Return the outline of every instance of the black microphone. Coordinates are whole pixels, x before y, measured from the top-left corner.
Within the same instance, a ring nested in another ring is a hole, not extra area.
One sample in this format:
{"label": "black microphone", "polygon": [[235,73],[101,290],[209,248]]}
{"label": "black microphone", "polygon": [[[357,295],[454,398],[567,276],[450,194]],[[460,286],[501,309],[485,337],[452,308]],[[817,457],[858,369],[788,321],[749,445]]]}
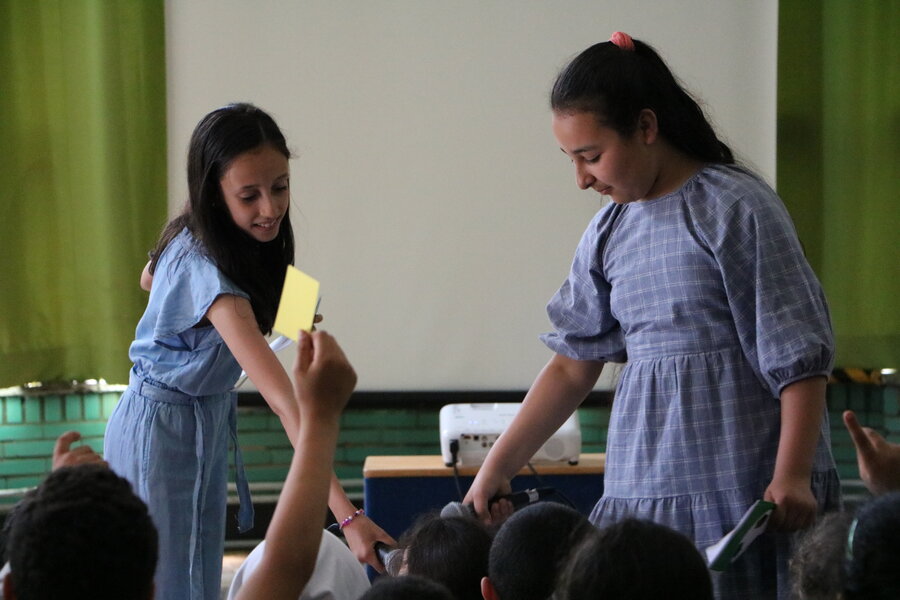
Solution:
{"label": "black microphone", "polygon": [[[502,499],[508,500],[512,503],[514,511],[523,507],[545,499],[555,493],[554,488],[535,488],[495,497],[489,500],[489,506]],[[464,504],[460,502],[451,502],[442,508],[440,515],[442,518],[459,516],[464,517],[477,518],[473,504]]]}

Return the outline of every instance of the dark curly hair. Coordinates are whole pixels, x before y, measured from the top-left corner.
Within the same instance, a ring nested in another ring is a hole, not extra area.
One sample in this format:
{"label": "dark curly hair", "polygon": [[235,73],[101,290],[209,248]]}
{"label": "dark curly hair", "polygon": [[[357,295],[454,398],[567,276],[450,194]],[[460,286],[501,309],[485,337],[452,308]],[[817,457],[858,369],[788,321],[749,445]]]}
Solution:
{"label": "dark curly hair", "polygon": [[78,600],[143,600],[150,597],[157,560],[157,533],[146,506],[133,492],[130,483],[103,465],[84,465],[61,468],[53,472],[35,489],[27,493],[17,507],[10,528],[7,548],[13,586],[19,600],[44,600],[55,598]]}

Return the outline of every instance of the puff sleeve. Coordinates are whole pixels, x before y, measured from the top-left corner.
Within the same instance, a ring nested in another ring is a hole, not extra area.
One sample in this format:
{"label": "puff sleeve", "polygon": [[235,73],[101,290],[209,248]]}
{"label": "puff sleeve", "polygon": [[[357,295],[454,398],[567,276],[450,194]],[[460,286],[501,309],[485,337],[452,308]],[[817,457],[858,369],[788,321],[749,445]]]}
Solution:
{"label": "puff sleeve", "polygon": [[732,187],[725,189],[715,206],[707,204],[692,207],[695,222],[719,266],[728,302],[743,352],[760,380],[775,397],[779,397],[782,388],[796,381],[829,373],[833,364],[834,345],[829,313],[822,288],[806,259],[790,217],[779,197],[768,185],[747,173],[740,173]]}
{"label": "puff sleeve", "polygon": [[624,336],[620,325],[611,312],[610,303],[611,286],[604,276],[602,261],[603,248],[622,206],[609,204],[594,217],[579,242],[568,277],[547,305],[547,312],[555,331],[541,335],[541,340],[553,351],[573,359],[624,362],[626,358]]}

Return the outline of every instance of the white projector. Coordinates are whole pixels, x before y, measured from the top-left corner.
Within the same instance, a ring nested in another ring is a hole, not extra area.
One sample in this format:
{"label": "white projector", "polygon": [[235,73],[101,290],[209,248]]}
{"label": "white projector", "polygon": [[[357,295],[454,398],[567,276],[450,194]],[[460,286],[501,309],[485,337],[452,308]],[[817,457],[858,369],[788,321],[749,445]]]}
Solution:
{"label": "white projector", "polygon": [[[516,415],[521,405],[520,403],[469,403],[444,405],[440,411],[440,436],[442,457],[445,465],[451,467],[454,463],[453,445],[457,446],[456,463],[461,466],[477,466],[482,464],[487,454],[500,435],[505,430]],[[571,464],[577,464],[581,451],[581,434],[577,411],[576,410],[534,455],[531,462],[555,462],[566,461]]]}

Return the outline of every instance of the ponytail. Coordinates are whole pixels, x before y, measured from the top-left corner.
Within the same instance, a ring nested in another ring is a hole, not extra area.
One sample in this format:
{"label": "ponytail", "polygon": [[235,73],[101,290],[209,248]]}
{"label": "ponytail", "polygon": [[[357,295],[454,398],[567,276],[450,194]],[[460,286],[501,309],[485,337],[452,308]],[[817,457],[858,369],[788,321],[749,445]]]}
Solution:
{"label": "ponytail", "polygon": [[641,110],[650,109],[655,113],[661,135],[674,147],[688,156],[705,162],[730,164],[735,162],[732,152],[717,136],[698,103],[681,86],[665,63],[652,47],[621,32],[615,32],[609,42],[597,43],[581,53],[560,72],[552,88],[550,102],[552,110],[557,113],[586,112],[594,114],[602,125],[609,127],[626,137],[634,133]]}

